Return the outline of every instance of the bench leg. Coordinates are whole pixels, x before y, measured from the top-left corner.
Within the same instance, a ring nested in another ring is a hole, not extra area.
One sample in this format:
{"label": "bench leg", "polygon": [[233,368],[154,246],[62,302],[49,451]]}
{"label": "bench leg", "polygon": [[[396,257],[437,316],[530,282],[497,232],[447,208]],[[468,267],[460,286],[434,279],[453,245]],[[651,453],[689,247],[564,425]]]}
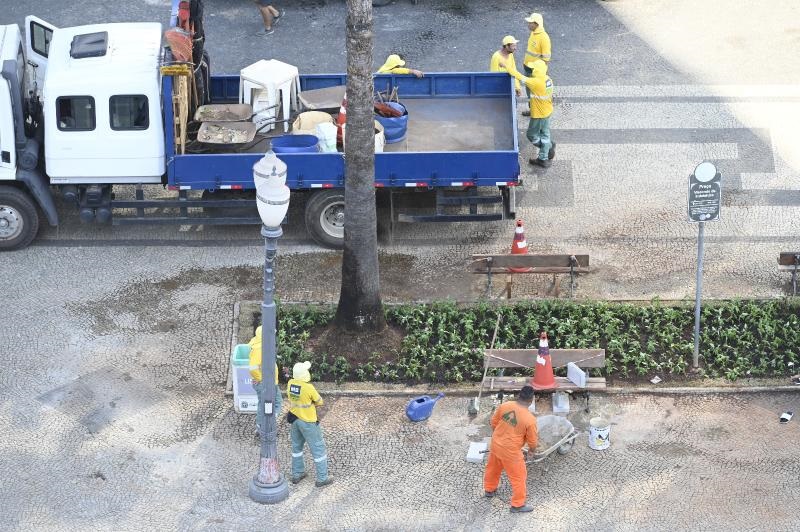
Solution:
{"label": "bench leg", "polygon": [[554,294],[556,298],[560,298],[560,285],[557,281],[557,274],[552,274],[552,281]]}

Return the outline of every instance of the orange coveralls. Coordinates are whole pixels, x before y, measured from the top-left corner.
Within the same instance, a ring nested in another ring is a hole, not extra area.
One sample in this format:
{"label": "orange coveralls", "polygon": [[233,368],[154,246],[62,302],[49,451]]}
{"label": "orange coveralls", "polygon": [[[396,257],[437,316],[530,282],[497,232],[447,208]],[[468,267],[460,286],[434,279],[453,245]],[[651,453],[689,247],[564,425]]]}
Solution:
{"label": "orange coveralls", "polygon": [[516,401],[510,401],[499,406],[491,418],[491,424],[493,431],[489,455],[484,477],[484,491],[489,492],[497,491],[502,471],[505,470],[512,487],[511,506],[520,507],[525,505],[527,471],[522,452],[523,447],[526,442],[531,451],[535,450],[538,440],[538,435],[536,419],[527,408]]}

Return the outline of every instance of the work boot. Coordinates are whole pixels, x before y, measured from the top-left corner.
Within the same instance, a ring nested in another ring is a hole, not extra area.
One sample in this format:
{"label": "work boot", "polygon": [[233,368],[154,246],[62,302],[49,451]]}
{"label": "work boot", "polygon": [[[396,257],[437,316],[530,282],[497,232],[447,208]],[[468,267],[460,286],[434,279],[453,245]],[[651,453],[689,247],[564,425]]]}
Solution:
{"label": "work boot", "polygon": [[315,484],[316,487],[323,487],[332,484],[334,480],[332,476],[329,475],[326,480],[322,481],[316,481]]}
{"label": "work boot", "polygon": [[511,506],[510,511],[512,513],[524,513],[531,512],[535,509],[531,506],[526,504],[520,507]]}
{"label": "work boot", "polygon": [[485,491],[485,495],[483,495],[487,498],[492,498],[496,496],[496,491]]}
{"label": "work boot", "polygon": [[552,164],[550,160],[546,159],[532,158],[528,161],[532,164],[539,166],[543,168],[549,168]]}
{"label": "work boot", "polygon": [[297,484],[307,476],[307,473],[303,473],[297,476],[292,476],[291,481],[292,484]]}
{"label": "work boot", "polygon": [[550,160],[554,159],[556,152],[556,143],[552,142],[550,148],[548,152],[548,160]]}

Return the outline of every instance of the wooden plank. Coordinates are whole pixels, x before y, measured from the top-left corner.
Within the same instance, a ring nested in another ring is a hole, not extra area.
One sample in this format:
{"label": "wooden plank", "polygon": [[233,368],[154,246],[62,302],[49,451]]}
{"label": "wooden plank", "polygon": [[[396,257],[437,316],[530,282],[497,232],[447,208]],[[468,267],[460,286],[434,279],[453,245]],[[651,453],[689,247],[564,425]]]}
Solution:
{"label": "wooden plank", "polygon": [[[536,393],[551,393],[555,391],[565,391],[582,392],[601,391],[607,389],[606,379],[603,377],[588,377],[586,388],[580,388],[565,377],[555,377],[557,388],[549,390],[537,390]],[[524,386],[530,383],[531,377],[487,377],[483,382],[483,389],[490,393],[501,391],[518,391]]]}
{"label": "wooden plank", "polygon": [[569,271],[570,263],[570,259],[574,256],[577,262],[576,268],[589,268],[589,255],[539,255],[529,254],[521,255],[503,254],[501,255],[472,255],[473,261],[470,266],[471,270],[476,273],[486,273],[490,263],[492,268],[565,268]]}
{"label": "wooden plank", "polygon": [[798,252],[780,252],[778,259],[778,264],[781,266],[793,266],[798,262],[796,257],[800,256],[800,251]]}
{"label": "wooden plank", "polygon": [[[513,271],[509,268],[496,268],[491,268],[491,273],[496,274],[569,274],[571,270],[569,268],[559,267],[543,267],[541,268],[535,267],[523,272],[517,272]],[[590,273],[591,269],[587,268],[579,267],[572,270],[575,274],[583,273]],[[485,274],[489,273],[488,268],[481,269],[478,267],[471,270],[471,273],[480,274]]]}
{"label": "wooden plank", "polygon": [[[520,364],[529,368],[534,368],[538,349],[484,349],[484,364],[490,368],[520,368]],[[605,351],[601,349],[550,349],[551,361],[554,367],[566,366],[570,361],[582,368],[603,368],[605,361]]]}

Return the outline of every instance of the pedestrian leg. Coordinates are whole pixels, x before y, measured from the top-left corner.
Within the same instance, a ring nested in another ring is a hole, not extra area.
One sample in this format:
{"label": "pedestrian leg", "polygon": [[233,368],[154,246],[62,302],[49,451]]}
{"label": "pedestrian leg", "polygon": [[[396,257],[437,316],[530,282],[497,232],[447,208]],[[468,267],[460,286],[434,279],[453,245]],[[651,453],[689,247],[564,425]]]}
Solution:
{"label": "pedestrian leg", "polygon": [[552,145],[550,130],[550,117],[540,119],[540,149],[538,157],[541,160],[548,160],[548,156]]}
{"label": "pedestrian leg", "polygon": [[328,468],[326,447],[320,425],[317,423],[308,423],[302,422],[303,426],[302,430],[304,431],[311,453],[313,457],[315,466],[317,483],[325,483],[328,479]]}
{"label": "pedestrian leg", "polygon": [[300,426],[303,422],[299,420],[295,420],[291,425],[290,436],[291,434],[292,462],[292,476],[294,480],[305,475],[305,466],[303,456],[303,450],[306,440]]}
{"label": "pedestrian leg", "polygon": [[526,488],[527,472],[526,465],[521,455],[520,457],[512,460],[507,460],[502,463],[511,484],[512,490],[511,506],[516,507],[520,507],[525,506],[526,498]]}
{"label": "pedestrian leg", "polygon": [[490,452],[487,461],[484,477],[484,491],[487,493],[494,493],[498,488],[503,467],[502,463],[495,453]]}
{"label": "pedestrian leg", "polygon": [[531,118],[526,132],[526,136],[533,145],[538,147],[540,140],[540,119]]}

